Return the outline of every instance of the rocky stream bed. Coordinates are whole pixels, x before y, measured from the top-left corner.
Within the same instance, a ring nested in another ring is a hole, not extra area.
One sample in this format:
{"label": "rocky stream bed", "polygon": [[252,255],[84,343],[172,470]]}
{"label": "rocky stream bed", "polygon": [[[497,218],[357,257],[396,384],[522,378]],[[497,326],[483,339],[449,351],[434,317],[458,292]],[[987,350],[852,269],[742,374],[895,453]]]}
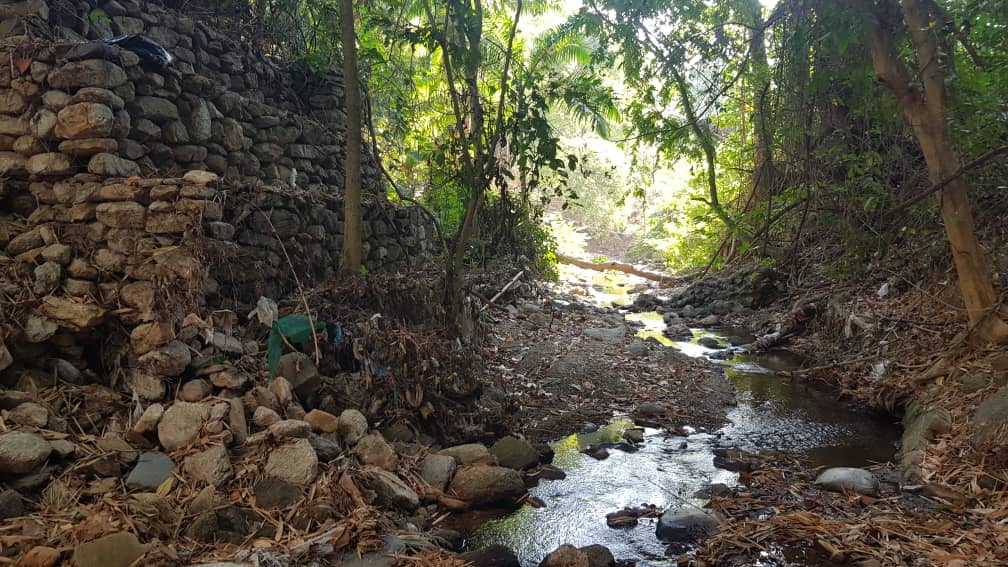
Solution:
{"label": "rocky stream bed", "polygon": [[[679,419],[674,427],[658,427],[665,417],[665,405],[641,402],[631,413],[613,411],[611,422],[599,426],[591,422],[550,444],[555,452],[553,463],[565,473],[565,479],[542,480],[530,490],[530,502],[515,512],[486,510],[455,516],[447,524],[467,534],[466,544],[471,550],[500,545],[512,550],[521,566],[576,561],[579,553],[562,545],[578,547],[595,566],[600,545],[622,564],[661,565],[690,563],[698,542],[718,527],[720,517],[703,508],[712,496],[744,495],[749,464],[742,455],[764,452],[796,456],[810,469],[833,467],[874,467],[893,459],[900,430],[890,419],[864,415],[845,406],[831,391],[778,377],[775,371],[799,369],[807,361],[785,349],[749,354],[744,346],[756,338],[743,329],[720,326],[720,318],[705,310],[688,309],[695,317],[626,310],[635,298],[630,283],[610,276],[584,281],[593,290],[583,300],[600,309],[615,309],[631,328],[631,351],[644,339],[652,349],[672,349],[704,363],[730,385],[734,393],[722,427],[693,427]],[[876,491],[878,482],[871,473],[860,468],[851,470],[835,469],[823,478],[832,488],[849,487],[852,479],[870,479],[868,491]],[[755,565],[803,565],[801,558],[769,554]],[[595,327],[582,331],[603,341],[610,335]],[[670,397],[705,395],[702,390],[670,392]],[[634,510],[634,521],[620,521],[619,510]],[[720,311],[732,312],[732,304],[727,301]],[[610,334],[624,338],[614,324]],[[711,327],[697,327],[701,320]]]}

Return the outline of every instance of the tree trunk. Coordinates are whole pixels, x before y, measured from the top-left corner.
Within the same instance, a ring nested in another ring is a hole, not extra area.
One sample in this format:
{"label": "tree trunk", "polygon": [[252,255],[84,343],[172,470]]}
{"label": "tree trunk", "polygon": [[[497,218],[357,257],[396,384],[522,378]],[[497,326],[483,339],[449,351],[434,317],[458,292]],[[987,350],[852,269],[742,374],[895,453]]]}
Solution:
{"label": "tree trunk", "polygon": [[[919,78],[923,86],[923,93],[911,84],[910,75],[891,39],[892,34],[882,29],[878,19],[871,11],[874,7],[868,2],[867,37],[877,78],[897,96],[906,121],[910,124],[923,152],[931,181],[937,184],[958,170],[959,161],[946,125],[945,82],[948,71],[942,57],[949,57],[950,51],[941,52],[936,36],[944,22],[935,22],[926,2],[919,0],[902,0],[902,10],[916,54]],[[996,298],[992,283],[990,262],[977,240],[967,185],[960,177],[947,184],[940,194],[942,217],[956,267],[961,291],[970,323],[984,340],[1001,343],[1008,342],[1008,325],[995,310]]]}
{"label": "tree trunk", "polygon": [[[772,134],[769,130],[767,118],[767,96],[769,89],[769,69],[766,50],[762,6],[759,0],[748,0],[746,7],[751,27],[749,54],[750,58],[751,92],[753,103],[753,112],[752,116],[754,137],[753,168],[751,184],[754,204],[769,203],[772,193],[774,170],[771,144]],[[772,213],[768,210],[767,217]]]}
{"label": "tree trunk", "polygon": [[343,244],[341,254],[341,271],[353,274],[360,273],[362,264],[361,169],[361,152],[362,138],[360,89],[358,79],[353,0],[340,0],[341,20],[341,37],[343,52],[344,89],[347,113],[345,162],[344,225]]}
{"label": "tree trunk", "polygon": [[580,268],[603,272],[609,270],[613,270],[637,276],[646,279],[663,283],[677,281],[677,279],[671,276],[657,273],[640,270],[631,265],[612,261],[602,262],[598,263],[585,261],[577,258],[560,253],[556,253],[556,258],[558,263],[569,264]]}
{"label": "tree trunk", "polygon": [[716,148],[711,134],[705,125],[701,123],[695,111],[689,90],[689,86],[684,77],[675,66],[670,66],[669,71],[672,76],[680,97],[687,120],[703,150],[705,158],[708,195],[707,203],[713,212],[725,225],[731,235],[739,232],[737,223],[729,216],[721,204],[718,195],[716,160]]}

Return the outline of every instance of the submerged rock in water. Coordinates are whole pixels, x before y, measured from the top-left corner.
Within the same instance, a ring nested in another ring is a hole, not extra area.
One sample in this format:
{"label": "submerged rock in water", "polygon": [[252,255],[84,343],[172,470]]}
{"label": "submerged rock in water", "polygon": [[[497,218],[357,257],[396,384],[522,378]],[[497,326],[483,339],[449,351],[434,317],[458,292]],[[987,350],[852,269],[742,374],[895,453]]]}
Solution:
{"label": "submerged rock in water", "polygon": [[727,485],[723,483],[713,483],[702,487],[696,491],[693,495],[694,498],[707,499],[718,497],[723,497],[732,494],[732,489]]}
{"label": "submerged rock in water", "polygon": [[675,321],[670,322],[666,319],[666,327],[663,334],[670,339],[675,341],[684,340],[690,340],[693,336],[692,332],[688,326],[681,322]]}
{"label": "submerged rock in water", "polygon": [[681,543],[694,543],[702,540],[714,534],[721,522],[716,517],[699,509],[691,508],[669,509],[661,517],[656,529],[656,535],[661,541]]}
{"label": "submerged rock in water", "polygon": [[626,440],[632,443],[642,443],[644,440],[644,428],[631,428],[624,431],[623,436]]}
{"label": "submerged rock in water", "polygon": [[880,487],[879,482],[871,472],[863,469],[848,467],[835,467],[824,470],[816,479],[815,483],[829,490],[839,492],[848,491],[873,496],[877,495]]}
{"label": "submerged rock in water", "polygon": [[702,337],[696,342],[701,346],[706,348],[718,350],[726,347],[720,344],[717,340],[712,337]]}

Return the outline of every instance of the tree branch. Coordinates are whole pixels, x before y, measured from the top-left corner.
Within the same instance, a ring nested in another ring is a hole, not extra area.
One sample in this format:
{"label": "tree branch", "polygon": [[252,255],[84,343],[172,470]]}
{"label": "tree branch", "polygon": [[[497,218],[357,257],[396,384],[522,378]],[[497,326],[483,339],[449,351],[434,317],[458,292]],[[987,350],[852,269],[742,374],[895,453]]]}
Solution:
{"label": "tree branch", "polygon": [[980,166],[994,158],[1008,153],[1008,144],[986,152],[977,158],[959,168],[953,173],[932,186],[923,192],[903,202],[891,209],[892,213],[909,207],[918,203],[933,194],[941,190],[970,170]]}

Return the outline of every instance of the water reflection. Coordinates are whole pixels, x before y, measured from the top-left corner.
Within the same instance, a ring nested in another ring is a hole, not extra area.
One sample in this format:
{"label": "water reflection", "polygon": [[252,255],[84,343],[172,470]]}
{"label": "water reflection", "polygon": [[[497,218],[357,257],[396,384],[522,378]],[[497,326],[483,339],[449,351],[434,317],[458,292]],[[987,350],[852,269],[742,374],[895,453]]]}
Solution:
{"label": "water reflection", "polygon": [[640,323],[644,326],[638,330],[636,336],[645,340],[652,339],[658,342],[664,346],[673,346],[674,342],[664,334],[665,324],[661,313],[653,312],[628,313],[624,316],[627,321]]}
{"label": "water reflection", "polygon": [[487,522],[470,534],[466,546],[473,549],[493,544],[503,544],[514,550],[523,566],[536,566],[546,554],[565,542],[579,547],[599,543],[608,547],[617,558],[637,560],[639,565],[668,565],[670,560],[664,556],[665,546],[655,538],[656,519],[642,519],[636,528],[614,530],[606,525],[605,515],[624,507],[650,503],[662,508],[687,504],[703,506],[705,501],[691,497],[702,485],[710,482],[735,483],[738,475],[712,467],[712,452],[715,437],[703,434],[691,435],[683,448],[683,437],[670,437],[656,430],[646,430],[646,441],[639,451],[629,453],[613,449],[606,460],[598,461],[579,452],[591,444],[619,442],[624,429],[632,425],[628,420],[621,420],[594,433],[568,436],[555,444],[555,463],[568,473],[564,481],[545,481],[529,492],[546,502],[546,507],[538,509],[527,506],[506,517]]}
{"label": "water reflection", "polygon": [[[861,466],[892,458],[900,429],[893,423],[856,412],[837,400],[835,395],[802,382],[779,378],[775,372],[798,368],[806,362],[800,356],[784,351],[739,356],[723,363],[727,377],[737,390],[738,405],[728,413],[729,424],[715,435],[694,434],[686,438],[669,436],[650,429],[640,450],[630,453],[612,449],[609,458],[599,462],[580,452],[592,444],[618,442],[631,421],[621,419],[590,434],[569,435],[555,443],[555,463],[569,475],[562,481],[545,481],[530,491],[547,504],[539,510],[528,506],[506,516],[484,522],[486,515],[455,518],[455,527],[479,526],[469,534],[467,545],[471,550],[498,543],[513,549],[524,567],[536,566],[546,554],[565,542],[577,546],[600,544],[607,546],[617,559],[632,560],[641,565],[669,565],[673,562],[664,556],[665,546],[654,537],[656,519],[642,519],[636,528],[616,530],[607,527],[604,515],[630,505],[653,504],[662,507],[705,504],[691,495],[705,483],[735,484],[738,475],[713,467],[713,449],[724,446],[755,450],[773,449],[801,453],[811,460],[812,465],[839,466]],[[658,313],[628,314],[627,318],[645,324],[637,336],[653,337],[692,356],[706,356],[724,349],[712,349],[697,343],[701,337],[711,336],[724,345],[749,343],[753,340],[737,330],[693,330],[693,340],[671,342],[661,334],[665,324]],[[771,557],[766,564],[778,564]]]}

